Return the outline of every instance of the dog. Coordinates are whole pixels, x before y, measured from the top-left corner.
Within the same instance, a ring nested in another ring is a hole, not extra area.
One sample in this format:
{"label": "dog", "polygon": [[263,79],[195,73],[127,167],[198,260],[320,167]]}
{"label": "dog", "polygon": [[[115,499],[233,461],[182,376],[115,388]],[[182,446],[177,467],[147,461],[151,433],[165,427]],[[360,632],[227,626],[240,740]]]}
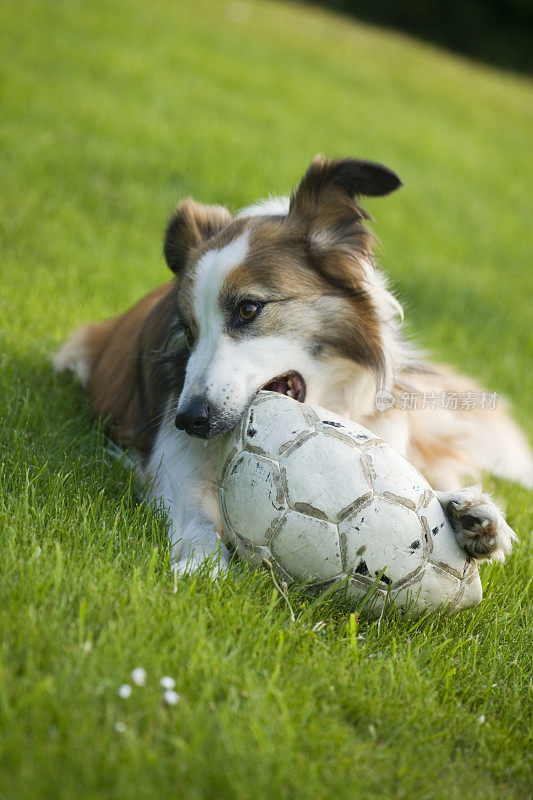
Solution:
{"label": "dog", "polygon": [[55,369],[73,371],[86,390],[96,414],[108,421],[110,436],[132,453],[150,496],[160,502],[168,516],[173,568],[187,574],[207,562],[214,575],[227,568],[231,554],[219,539],[223,535],[216,497],[216,466],[220,437],[238,423],[252,397],[263,388],[324,407],[365,426],[406,456],[434,486],[461,545],[473,559],[504,559],[516,538],[500,510],[478,484],[462,489],[465,479],[478,479],[484,470],[533,486],[533,458],[527,441],[503,405],[468,378],[431,363],[402,336],[403,309],[388,287],[386,277],[374,264],[373,237],[359,198],[386,196],[403,185],[395,172],[379,164],[355,159],[327,160],[317,155],[290,198],[271,197],[232,215],[226,207],[199,204],[190,197],[179,203],[167,224],[163,253],[175,279],[148,294],[122,315],[80,328],[55,356]]}

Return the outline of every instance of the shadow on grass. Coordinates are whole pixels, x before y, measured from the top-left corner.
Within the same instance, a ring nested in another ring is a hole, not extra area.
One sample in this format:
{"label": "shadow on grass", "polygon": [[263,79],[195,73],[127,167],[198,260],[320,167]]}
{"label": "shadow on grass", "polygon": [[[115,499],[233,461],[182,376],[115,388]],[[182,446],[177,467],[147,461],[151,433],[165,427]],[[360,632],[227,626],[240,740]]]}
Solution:
{"label": "shadow on grass", "polygon": [[533,10],[530,3],[518,0],[435,0],[431,3],[422,4],[417,0],[308,0],[314,4],[325,6],[348,14],[370,23],[382,25],[394,30],[400,30],[424,40],[472,58],[501,67],[530,73],[533,68],[531,37],[533,26]]}
{"label": "shadow on grass", "polygon": [[[109,452],[110,442],[106,435],[104,422],[95,418],[86,394],[69,373],[55,374],[48,358],[42,353],[25,352],[5,357],[2,384],[0,443],[4,456],[4,468],[1,483],[3,501],[8,504],[10,495],[13,503],[31,488],[31,501],[42,509],[50,504],[50,498],[61,492],[65,507],[69,505],[98,530],[100,514],[102,528],[110,528],[119,537],[131,536],[131,531],[136,527],[147,546],[164,552],[168,550],[165,521],[160,511],[143,498],[141,490],[127,461],[120,461]],[[115,523],[120,515],[121,524]]]}

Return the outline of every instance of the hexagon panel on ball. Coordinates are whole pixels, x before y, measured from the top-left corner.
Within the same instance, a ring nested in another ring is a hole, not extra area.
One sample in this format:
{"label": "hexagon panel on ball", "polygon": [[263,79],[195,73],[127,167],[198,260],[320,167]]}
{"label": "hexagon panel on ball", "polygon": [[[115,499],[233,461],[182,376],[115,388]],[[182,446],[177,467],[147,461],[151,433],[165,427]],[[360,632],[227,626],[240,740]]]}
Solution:
{"label": "hexagon panel on ball", "polygon": [[344,558],[344,568],[347,573],[373,579],[385,570],[380,581],[387,585],[403,580],[409,575],[425,563],[421,541],[422,527],[416,512],[398,503],[383,497],[374,496],[366,505],[338,524]]}
{"label": "hexagon panel on ball", "polygon": [[224,517],[235,533],[258,545],[266,545],[273,525],[287,508],[278,466],[270,460],[255,454],[244,451],[236,455],[225,470],[223,490],[221,494]]}
{"label": "hexagon panel on ball", "polygon": [[[247,450],[269,457],[275,460],[279,460],[280,454],[299,438],[314,431],[314,426],[306,407],[287,397],[271,392],[261,392],[248,411],[244,419],[242,427],[242,441]],[[273,422],[273,416],[275,412],[275,426]]]}
{"label": "hexagon panel on ball", "polygon": [[337,526],[329,522],[311,517],[290,509],[280,522],[271,539],[269,544],[273,554],[286,571],[297,580],[326,580],[334,577],[342,571],[341,551]]}
{"label": "hexagon panel on ball", "polygon": [[372,483],[375,493],[396,499],[400,502],[415,509],[419,506],[426,492],[431,489],[426,479],[401,455],[388,445],[380,444],[369,448],[366,452],[372,478]]}
{"label": "hexagon panel on ball", "polygon": [[292,508],[315,517],[336,522],[344,517],[347,510],[371,497],[371,489],[368,478],[368,470],[363,456],[358,448],[338,439],[319,433],[292,447],[280,460],[280,470],[289,504]]}
{"label": "hexagon panel on ball", "polygon": [[395,603],[403,606],[415,614],[428,610],[435,610],[440,607],[444,608],[449,612],[456,610],[462,595],[461,581],[448,572],[441,571],[432,564],[427,562],[417,581],[401,588],[393,594]]}

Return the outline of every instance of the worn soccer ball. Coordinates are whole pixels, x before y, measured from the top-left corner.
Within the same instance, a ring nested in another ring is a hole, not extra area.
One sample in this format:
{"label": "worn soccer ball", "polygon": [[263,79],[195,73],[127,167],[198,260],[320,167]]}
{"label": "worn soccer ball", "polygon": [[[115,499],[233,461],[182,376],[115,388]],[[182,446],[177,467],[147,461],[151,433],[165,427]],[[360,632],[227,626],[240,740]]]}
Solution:
{"label": "worn soccer ball", "polygon": [[476,563],[458,546],[452,529],[433,490],[423,476],[401,455],[365,428],[323,409],[300,403],[284,395],[262,391],[253,400],[240,426],[225,438],[221,448],[218,473],[219,505],[227,538],[241,557],[257,565],[267,560],[285,582],[302,581],[315,591],[336,583],[342,584],[352,599],[367,597],[367,607],[378,613],[390,602],[415,614],[440,607],[451,613],[480,603],[482,591]]}

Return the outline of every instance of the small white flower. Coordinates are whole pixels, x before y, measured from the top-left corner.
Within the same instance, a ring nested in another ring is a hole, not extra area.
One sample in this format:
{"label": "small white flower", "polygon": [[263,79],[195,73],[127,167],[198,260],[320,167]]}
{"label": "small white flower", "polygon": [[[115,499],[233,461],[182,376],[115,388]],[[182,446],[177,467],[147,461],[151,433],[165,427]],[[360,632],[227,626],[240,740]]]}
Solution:
{"label": "small white flower", "polygon": [[130,697],[132,692],[132,687],[128,684],[122,684],[118,690],[118,694],[121,698],[126,699]]}
{"label": "small white flower", "polygon": [[485,715],[480,715],[477,720],[477,721],[479,724],[483,724],[485,721]]}
{"label": "small white flower", "polygon": [[167,690],[171,690],[175,688],[175,681],[172,677],[168,676],[163,676],[160,681],[160,685],[165,689]]}
{"label": "small white flower", "polygon": [[115,730],[120,733],[124,733],[126,731],[126,727],[125,723],[121,721],[117,721],[115,724]]}
{"label": "small white flower", "polygon": [[176,705],[180,699],[180,695],[176,691],[169,689],[164,692],[163,697],[166,703],[170,705]]}
{"label": "small white flower", "polygon": [[146,681],[147,674],[145,669],[141,667],[136,667],[138,668],[133,669],[131,673],[131,679],[135,685],[141,687],[145,685]]}

